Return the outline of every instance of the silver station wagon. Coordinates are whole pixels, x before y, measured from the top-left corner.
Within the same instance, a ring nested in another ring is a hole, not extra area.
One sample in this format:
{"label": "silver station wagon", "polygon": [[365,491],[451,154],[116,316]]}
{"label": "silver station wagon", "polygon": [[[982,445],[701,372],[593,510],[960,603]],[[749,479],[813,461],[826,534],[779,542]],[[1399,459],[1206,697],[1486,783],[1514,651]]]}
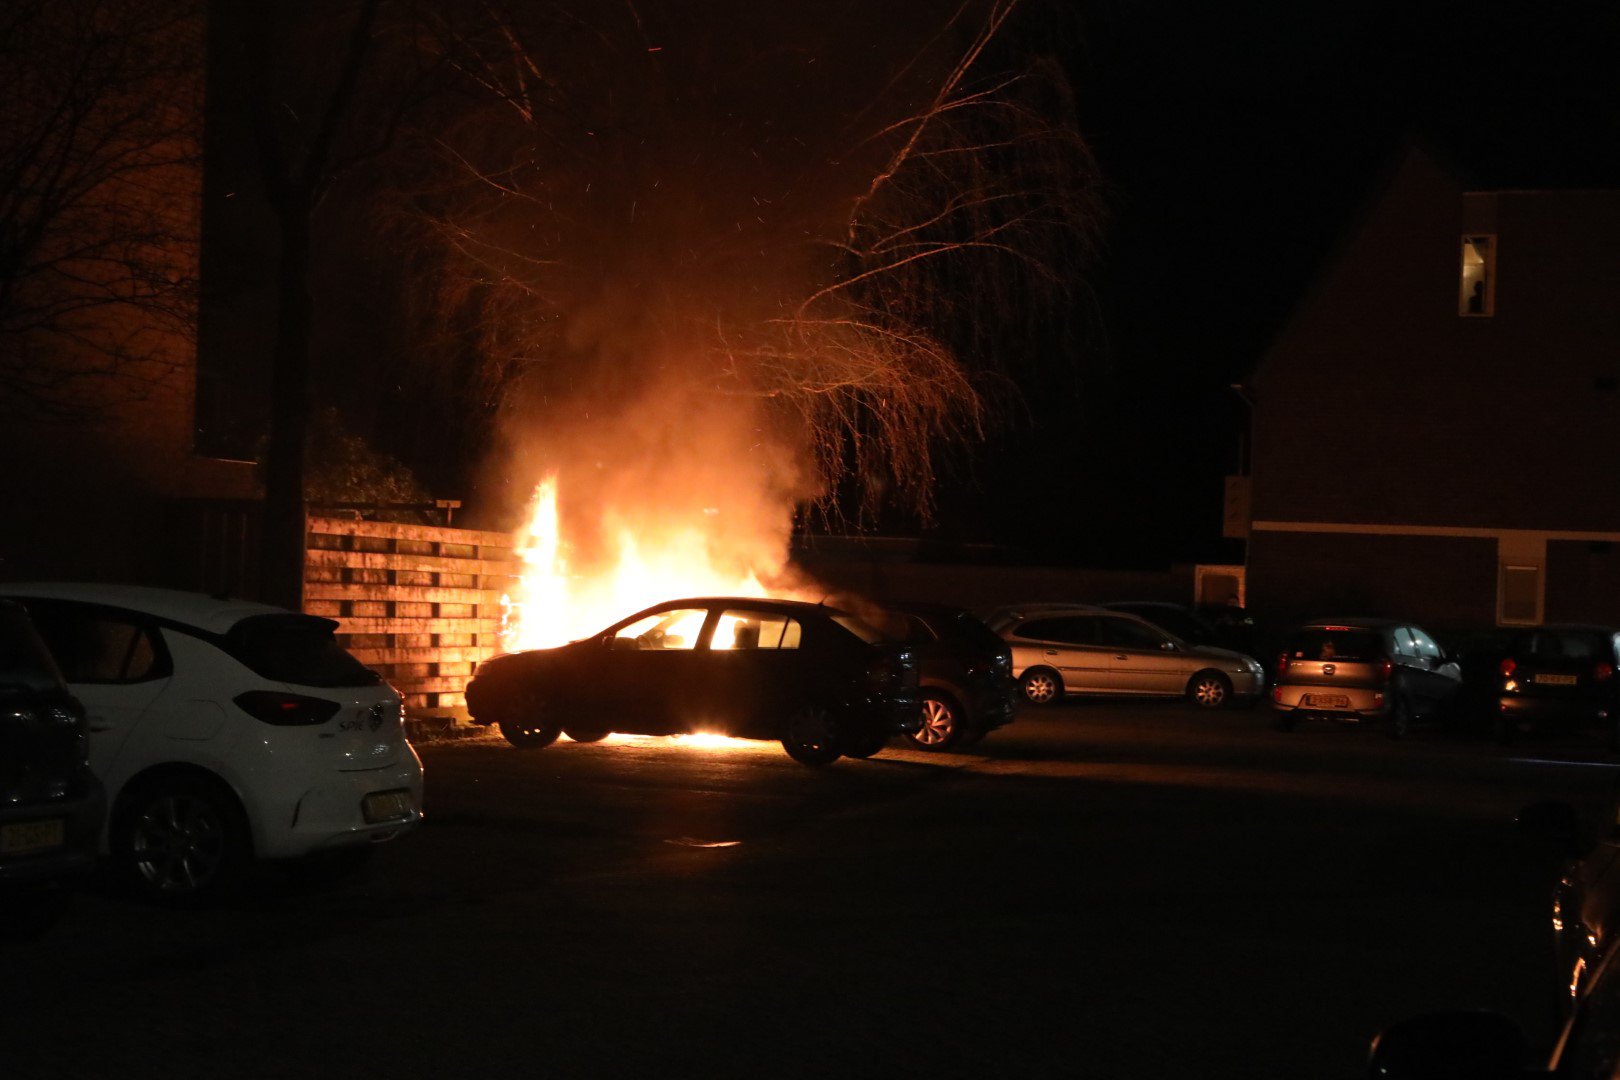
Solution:
{"label": "silver station wagon", "polygon": [[1069,696],[1129,696],[1186,697],[1203,708],[1218,708],[1238,700],[1254,701],[1264,688],[1264,670],[1257,660],[1231,650],[1191,644],[1139,617],[1098,607],[1079,605],[1031,605],[1016,609],[1004,609],[991,617],[990,625],[1010,644],[1013,655],[1013,673],[1027,702],[1048,705]]}

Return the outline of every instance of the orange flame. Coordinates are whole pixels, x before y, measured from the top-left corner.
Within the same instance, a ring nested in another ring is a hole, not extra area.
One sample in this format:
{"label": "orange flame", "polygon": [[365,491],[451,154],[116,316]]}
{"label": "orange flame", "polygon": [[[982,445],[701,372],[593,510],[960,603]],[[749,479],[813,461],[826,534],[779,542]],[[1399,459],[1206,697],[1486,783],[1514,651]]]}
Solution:
{"label": "orange flame", "polygon": [[[606,569],[583,574],[571,564],[571,548],[564,536],[558,503],[559,477],[552,472],[538,485],[528,523],[518,532],[515,547],[523,566],[520,583],[503,598],[502,645],[508,651],[552,647],[585,637],[638,610],[663,601],[688,596],[770,596],[753,570],[739,574],[721,569],[711,552],[713,538],[722,525],[718,520],[710,530],[677,523],[655,536],[608,519],[602,534],[611,538],[610,559],[593,561]],[[714,648],[728,648],[736,627],[731,624],[716,627]]]}

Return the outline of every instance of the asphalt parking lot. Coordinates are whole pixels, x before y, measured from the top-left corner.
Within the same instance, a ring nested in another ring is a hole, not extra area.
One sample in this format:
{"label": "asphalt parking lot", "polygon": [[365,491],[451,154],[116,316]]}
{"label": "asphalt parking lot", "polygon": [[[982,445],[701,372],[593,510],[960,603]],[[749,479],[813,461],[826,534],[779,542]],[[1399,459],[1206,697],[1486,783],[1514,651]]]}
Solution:
{"label": "asphalt parking lot", "polygon": [[1542,1041],[1553,1035],[1547,898],[1558,857],[1511,826],[1516,809],[1536,799],[1563,798],[1592,821],[1605,820],[1620,764],[1593,740],[1502,747],[1424,733],[1399,743],[1366,728],[1271,729],[1265,707],[1206,713],[1187,706],[1095,703],[1028,712],[967,754],[898,750],[810,771],[768,743],[718,747],[622,737],[520,753],[492,736],[423,744],[429,820],[417,833],[385,847],[361,877],[323,884],[266,872],[251,894],[217,910],[165,912],[85,889],[43,935],[5,941],[0,1021],[11,1076],[800,1076],[861,1075],[1352,1078],[1379,1026],[1426,1009],[1480,1006],[1510,1013]]}

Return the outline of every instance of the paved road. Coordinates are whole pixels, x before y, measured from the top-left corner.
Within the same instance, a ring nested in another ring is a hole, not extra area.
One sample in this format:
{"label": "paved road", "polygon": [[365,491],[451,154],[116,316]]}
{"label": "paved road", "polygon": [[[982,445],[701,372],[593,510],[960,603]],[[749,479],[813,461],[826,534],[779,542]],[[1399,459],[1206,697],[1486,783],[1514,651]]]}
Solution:
{"label": "paved road", "polygon": [[1515,750],[1424,735],[1398,744],[1369,729],[1270,730],[1264,709],[1205,714],[1181,704],[1071,706],[1029,713],[967,755],[897,751],[812,772],[763,743],[721,750],[628,738],[521,753],[492,738],[425,745],[430,824],[385,849],[362,878],[322,887],[266,875],[254,897],[217,911],[161,912],[88,891],[42,939],[0,943],[0,1074],[21,1077],[426,1077],[811,1076],[1358,1077],[1369,1035],[1390,1020],[1437,1007],[1493,1007],[1550,1036],[1547,896],[1555,860],[1510,827],[1514,810],[1533,799],[1561,797],[1595,819],[1606,813],[1618,771],[1599,747],[1575,742]]}

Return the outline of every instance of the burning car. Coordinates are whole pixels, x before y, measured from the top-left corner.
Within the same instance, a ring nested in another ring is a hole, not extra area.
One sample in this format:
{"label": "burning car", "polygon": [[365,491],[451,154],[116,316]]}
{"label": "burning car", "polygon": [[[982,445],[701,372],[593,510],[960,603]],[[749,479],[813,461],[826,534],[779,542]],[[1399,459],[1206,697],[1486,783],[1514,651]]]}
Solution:
{"label": "burning car", "polygon": [[914,652],[848,612],[809,602],[726,597],[670,600],[630,615],[595,635],[559,647],[508,653],[482,663],[466,690],[467,706],[476,723],[496,726],[511,744],[522,749],[548,746],[563,733],[578,742],[598,741],[611,732],[647,735],[713,734],[780,741],[791,758],[810,766],[826,765],[840,756],[867,758],[880,751],[892,735],[915,732],[920,724],[918,664]]}

